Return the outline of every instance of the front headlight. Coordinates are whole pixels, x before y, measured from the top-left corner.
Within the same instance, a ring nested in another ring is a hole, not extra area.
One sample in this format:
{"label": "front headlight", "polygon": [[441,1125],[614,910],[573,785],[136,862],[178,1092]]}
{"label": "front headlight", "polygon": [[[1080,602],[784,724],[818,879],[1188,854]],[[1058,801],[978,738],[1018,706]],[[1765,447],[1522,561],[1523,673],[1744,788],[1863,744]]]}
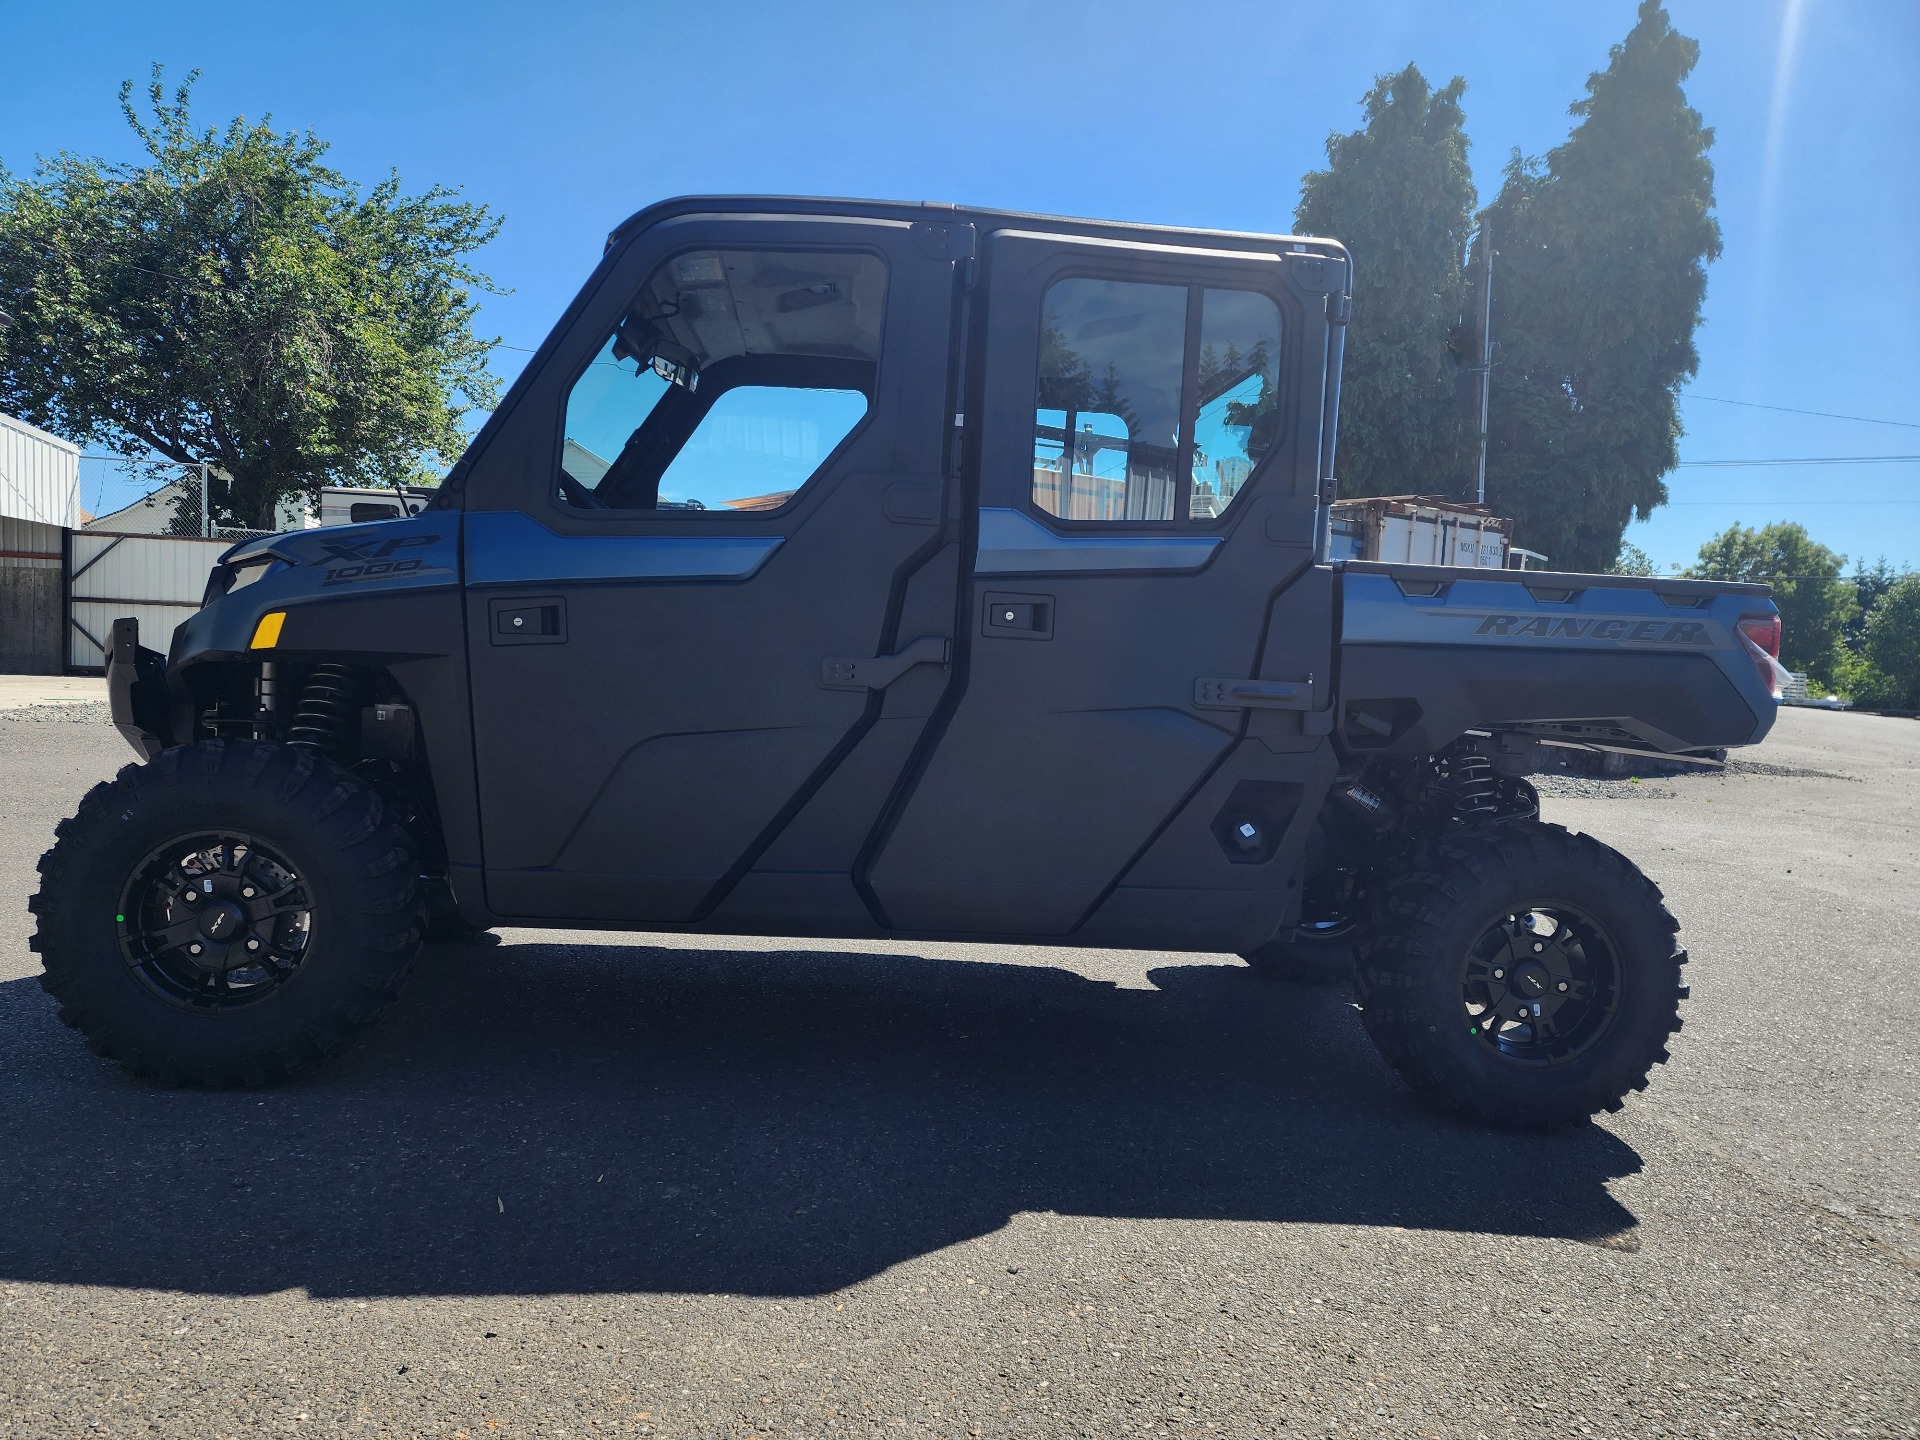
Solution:
{"label": "front headlight", "polygon": [[236,563],[222,563],[215,566],[209,576],[208,584],[202,602],[203,607],[217,599],[254,583],[279,569],[286,568],[286,562],[269,554],[261,553],[246,558]]}

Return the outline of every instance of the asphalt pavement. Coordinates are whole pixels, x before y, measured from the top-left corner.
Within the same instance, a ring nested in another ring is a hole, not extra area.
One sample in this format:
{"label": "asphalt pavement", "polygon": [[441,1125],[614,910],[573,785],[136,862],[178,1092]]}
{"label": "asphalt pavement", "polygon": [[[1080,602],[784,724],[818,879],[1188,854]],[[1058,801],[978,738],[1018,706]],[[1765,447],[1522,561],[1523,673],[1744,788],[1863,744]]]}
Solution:
{"label": "asphalt pavement", "polygon": [[72,1435],[799,1436],[1878,1436],[1920,1435],[1920,1010],[1911,940],[1920,903],[1920,722],[1797,710],[1725,775],[1549,786],[1547,817],[1623,848],[1665,888],[1693,957],[1688,1025],[1650,1091],[1604,1123],[1549,1139],[1492,1134],[1427,1113],[1376,1057],[1341,993],[1261,981],[1228,956],[518,931],[428,953],[405,996],[363,1043],[312,1080],[258,1093],[169,1091],[127,1079],[59,1025],[26,945],[34,861],[85,788],[131,758],[95,704],[32,703],[0,714],[0,956],[0,1440]]}

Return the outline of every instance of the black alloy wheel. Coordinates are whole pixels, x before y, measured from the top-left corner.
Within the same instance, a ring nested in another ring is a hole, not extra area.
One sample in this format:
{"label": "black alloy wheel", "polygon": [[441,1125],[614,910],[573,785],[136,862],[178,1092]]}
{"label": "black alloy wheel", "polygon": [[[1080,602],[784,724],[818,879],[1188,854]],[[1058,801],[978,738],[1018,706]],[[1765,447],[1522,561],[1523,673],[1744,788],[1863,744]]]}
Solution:
{"label": "black alloy wheel", "polygon": [[1443,1108],[1504,1129],[1550,1130],[1582,1122],[1595,1113],[1620,1109],[1625,1096],[1646,1086],[1652,1068],[1668,1059],[1667,1039],[1681,1028],[1677,1005],[1688,994],[1680,973],[1686,959],[1659,890],[1624,857],[1592,838],[1531,820],[1491,823],[1448,838],[1384,888],[1375,921],[1362,941],[1355,987],[1366,1029],[1384,1057],[1419,1094]]}
{"label": "black alloy wheel", "polygon": [[1468,953],[1462,966],[1461,981],[1468,1032],[1508,1061],[1526,1065],[1550,1065],[1570,1061],[1603,1039],[1620,1006],[1619,964],[1612,943],[1598,924],[1572,906],[1544,901],[1490,926]]}
{"label": "black alloy wheel", "polygon": [[284,858],[248,833],[216,832],[179,837],[155,849],[134,871],[122,894],[115,920],[125,961],[149,988],[175,1005],[202,1012],[230,1011],[275,995],[306,958],[314,937],[314,901],[308,886]]}
{"label": "black alloy wheel", "polygon": [[40,862],[41,886],[28,903],[38,922],[30,943],[45,964],[41,984],[93,1050],[137,1075],[172,1084],[218,1087],[267,1083],[307,1071],[345,1047],[393,999],[419,951],[425,918],[419,896],[419,849],[403,818],[379,791],[325,758],[299,748],[268,742],[207,740],[167,750],[91,789]]}

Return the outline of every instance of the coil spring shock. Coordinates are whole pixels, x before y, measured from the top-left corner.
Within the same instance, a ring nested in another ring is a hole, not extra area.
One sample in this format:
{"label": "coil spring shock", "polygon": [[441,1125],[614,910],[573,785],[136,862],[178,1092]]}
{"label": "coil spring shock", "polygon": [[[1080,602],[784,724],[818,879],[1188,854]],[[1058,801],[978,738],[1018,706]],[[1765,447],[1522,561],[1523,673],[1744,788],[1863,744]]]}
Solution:
{"label": "coil spring shock", "polygon": [[1498,814],[1501,809],[1499,787],[1491,761],[1487,756],[1469,750],[1441,756],[1438,778],[1452,799],[1455,817],[1462,821]]}
{"label": "coil spring shock", "polygon": [[355,690],[353,674],[347,666],[336,664],[320,664],[311,671],[302,690],[299,705],[288,731],[288,745],[324,754],[335,752],[344,739],[348,723],[352,717]]}

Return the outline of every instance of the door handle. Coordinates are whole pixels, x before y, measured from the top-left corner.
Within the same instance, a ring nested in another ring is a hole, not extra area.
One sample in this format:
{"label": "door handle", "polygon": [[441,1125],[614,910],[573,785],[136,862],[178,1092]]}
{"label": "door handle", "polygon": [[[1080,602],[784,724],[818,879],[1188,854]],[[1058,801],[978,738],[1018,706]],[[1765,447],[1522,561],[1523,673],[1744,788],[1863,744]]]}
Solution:
{"label": "door handle", "polygon": [[492,598],[488,603],[490,642],[495,645],[544,644],[565,643],[567,637],[565,602],[563,596]]}
{"label": "door handle", "polygon": [[840,690],[875,690],[887,688],[913,667],[922,664],[947,665],[950,661],[951,643],[947,637],[925,636],[914,640],[897,653],[868,659],[851,657],[829,657],[822,662],[819,684],[824,688]]}

